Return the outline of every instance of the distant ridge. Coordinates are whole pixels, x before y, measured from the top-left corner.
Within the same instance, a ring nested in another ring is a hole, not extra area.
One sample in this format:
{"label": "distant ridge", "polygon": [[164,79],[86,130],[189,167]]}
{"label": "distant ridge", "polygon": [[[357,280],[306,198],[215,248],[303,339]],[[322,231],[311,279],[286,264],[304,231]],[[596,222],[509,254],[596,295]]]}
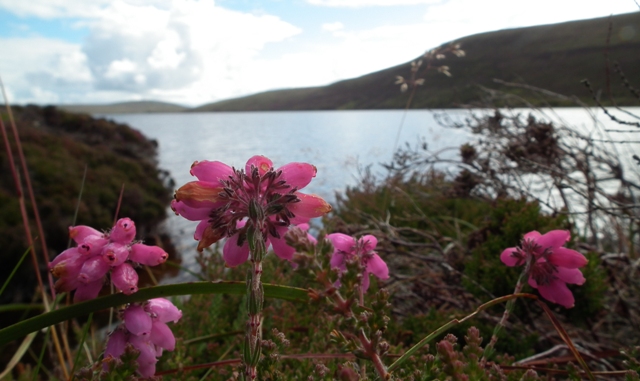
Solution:
{"label": "distant ridge", "polygon": [[[630,84],[636,88],[640,87],[640,11],[616,16],[521,28],[503,30],[472,35],[457,40],[466,54],[465,58],[449,57],[434,63],[449,66],[452,78],[431,70],[424,75],[425,83],[416,93],[411,108],[452,108],[477,103],[486,93],[481,92],[480,87],[501,88],[493,79],[526,84],[568,96],[574,96],[587,104],[593,104],[590,94],[581,81],[588,78],[593,89],[600,94],[603,103],[607,104],[607,81],[605,52],[609,55],[610,92],[620,106],[636,106],[640,104],[622,84],[619,74],[614,71],[613,63],[618,62]],[[402,93],[395,81],[397,76],[410,77],[410,63],[404,63],[397,66],[325,86],[276,90],[210,103],[194,108],[189,108],[174,104],[154,101],[125,102],[106,105],[58,105],[62,110],[94,114],[172,112],[327,110],[356,109],[402,109],[407,105],[408,93]],[[534,104],[548,104],[554,106],[575,105],[567,102],[536,99],[527,99]],[[526,92],[511,88],[511,94],[524,96]],[[610,24],[611,32],[609,45],[607,41]]]}
{"label": "distant ridge", "polygon": [[[481,94],[479,86],[497,88],[494,78],[506,81],[524,83],[570,96],[574,95],[588,104],[592,104],[590,94],[580,80],[588,79],[595,90],[605,91],[605,51],[609,52],[610,62],[618,60],[630,84],[640,87],[640,11],[616,16],[484,33],[465,37],[458,40],[466,54],[463,58],[448,57],[435,63],[450,66],[451,78],[432,70],[424,76],[425,84],[417,91],[411,108],[450,108],[479,101]],[[246,111],[293,110],[384,109],[396,109],[405,107],[409,95],[399,92],[399,86],[395,84],[396,76],[410,77],[410,64],[406,63],[391,68],[320,87],[277,90],[203,105],[188,111]],[[640,105],[621,84],[621,81],[611,65],[611,91],[619,105]],[[610,22],[613,27],[608,48],[606,42]]]}
{"label": "distant ridge", "polygon": [[66,111],[70,112],[92,114],[144,113],[164,113],[181,112],[189,109],[186,107],[170,103],[155,101],[135,101],[133,102],[124,102],[102,105],[58,105],[57,107]]}

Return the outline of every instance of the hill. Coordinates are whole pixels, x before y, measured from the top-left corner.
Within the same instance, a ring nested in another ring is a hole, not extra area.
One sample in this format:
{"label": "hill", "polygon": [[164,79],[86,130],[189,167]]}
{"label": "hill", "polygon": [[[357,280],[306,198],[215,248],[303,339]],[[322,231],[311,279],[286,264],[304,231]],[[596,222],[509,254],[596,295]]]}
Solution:
{"label": "hill", "polygon": [[142,113],[148,113],[179,112],[187,110],[187,107],[169,103],[156,101],[136,101],[134,102],[125,102],[103,105],[59,105],[58,108],[69,112],[93,114],[109,114]]}
{"label": "hill", "polygon": [[[608,53],[611,62],[618,61],[630,83],[640,87],[640,12],[616,16],[531,27],[496,31],[469,36],[457,41],[466,53],[465,57],[459,58],[454,56],[439,60],[434,64],[449,66],[452,77],[448,77],[434,70],[429,71],[423,77],[426,83],[417,91],[411,108],[446,108],[477,101],[481,96],[480,86],[496,88],[495,78],[505,81],[524,83],[566,95],[573,95],[590,104],[590,94],[581,81],[588,78],[595,90],[606,91],[606,82],[609,74],[611,83],[611,92],[620,105],[638,105],[638,100],[630,95],[613,67],[607,75],[605,53]],[[411,77],[409,62],[391,68],[321,87],[278,90],[203,105],[188,111],[250,111],[275,110],[389,109],[404,108],[409,94],[399,92],[399,86],[395,84],[396,76]],[[607,44],[610,25],[611,29],[610,40]]]}

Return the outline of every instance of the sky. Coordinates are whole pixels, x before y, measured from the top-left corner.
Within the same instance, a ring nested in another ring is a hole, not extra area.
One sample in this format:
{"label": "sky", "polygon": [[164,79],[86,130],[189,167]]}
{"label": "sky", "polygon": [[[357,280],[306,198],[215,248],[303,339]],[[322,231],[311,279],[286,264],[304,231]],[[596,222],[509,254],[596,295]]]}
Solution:
{"label": "sky", "polygon": [[62,104],[97,104],[139,100],[155,100],[194,106],[274,89],[319,86],[377,71],[413,60],[430,49],[465,36],[489,31],[591,18],[639,11],[636,0],[585,1],[576,0],[216,0],[0,0],[0,75],[11,103]]}

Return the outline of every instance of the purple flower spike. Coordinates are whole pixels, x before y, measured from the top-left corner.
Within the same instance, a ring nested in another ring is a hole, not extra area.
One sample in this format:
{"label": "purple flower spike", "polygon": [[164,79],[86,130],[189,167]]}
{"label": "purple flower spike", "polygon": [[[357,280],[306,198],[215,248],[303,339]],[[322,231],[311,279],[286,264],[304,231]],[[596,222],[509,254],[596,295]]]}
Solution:
{"label": "purple flower spike", "polygon": [[128,295],[137,291],[138,276],[132,266],[132,262],[153,266],[164,262],[168,255],[159,247],[134,244],[136,229],[134,222],[128,218],[120,218],[108,234],[102,233],[90,227],[82,225],[70,227],[69,232],[71,238],[77,243],[77,247],[66,250],[55,258],[48,265],[52,274],[60,279],[55,282],[55,289],[59,292],[69,292],[77,289],[75,300],[86,300],[97,297],[106,274],[112,272],[111,277],[116,287]]}
{"label": "purple flower spike", "polygon": [[510,267],[528,264],[528,282],[532,287],[537,288],[543,298],[568,308],[574,307],[575,301],[572,292],[568,289],[567,284],[574,284],[581,285],[586,281],[579,269],[587,264],[588,260],[579,252],[563,247],[570,239],[570,231],[562,230],[554,230],[542,235],[537,230],[525,234],[520,247],[507,248],[500,254],[501,261]]}
{"label": "purple flower spike", "polygon": [[329,212],[332,208],[327,202],[318,196],[304,194],[297,191],[308,185],[316,174],[316,167],[306,163],[290,163],[275,169],[271,160],[263,156],[253,156],[246,163],[244,169],[236,169],[220,162],[201,161],[193,163],[190,173],[197,177],[198,181],[192,181],[180,187],[175,194],[175,199],[171,206],[175,213],[191,221],[200,221],[193,237],[199,241],[198,247],[199,251],[224,238],[228,238],[223,249],[223,256],[228,267],[234,267],[246,262],[250,256],[246,238],[247,233],[259,226],[266,244],[273,247],[275,254],[286,260],[291,260],[294,250],[285,244],[283,237],[291,224],[307,222],[311,218],[319,217]]}
{"label": "purple flower spike", "polygon": [[179,319],[181,313],[168,299],[158,298],[145,303],[144,307],[138,304],[129,304],[121,315],[125,323],[118,328],[110,336],[105,353],[105,359],[110,356],[119,357],[123,354],[127,343],[129,343],[140,352],[136,361],[138,365],[138,373],[145,378],[152,377],[155,373],[157,360],[162,354],[163,350],[175,350],[175,337],[163,320],[175,318]]}
{"label": "purple flower spike", "polygon": [[151,318],[144,309],[144,308],[135,304],[133,304],[126,308],[123,314],[123,319],[126,327],[128,331],[135,335],[140,336],[147,336],[150,334],[152,326],[152,322]]}
{"label": "purple flower spike", "polygon": [[142,244],[135,244],[131,246],[131,253],[129,257],[131,261],[150,266],[155,266],[164,263],[168,258],[168,254],[161,248],[157,246],[150,246]]}
{"label": "purple flower spike", "polygon": [[332,267],[342,273],[347,271],[346,263],[350,261],[359,261],[364,270],[362,281],[362,288],[365,293],[370,284],[369,274],[373,274],[380,279],[384,280],[389,278],[389,272],[388,267],[385,263],[374,250],[377,244],[377,237],[370,235],[365,235],[356,241],[353,237],[340,233],[327,234],[327,238],[334,247],[334,251],[330,263]]}

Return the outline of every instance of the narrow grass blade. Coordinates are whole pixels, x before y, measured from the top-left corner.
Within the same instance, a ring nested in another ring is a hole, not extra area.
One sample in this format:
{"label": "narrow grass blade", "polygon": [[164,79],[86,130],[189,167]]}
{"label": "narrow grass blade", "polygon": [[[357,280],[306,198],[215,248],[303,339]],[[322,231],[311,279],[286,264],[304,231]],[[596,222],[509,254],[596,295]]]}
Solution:
{"label": "narrow grass blade", "polygon": [[38,332],[32,332],[25,338],[20,346],[16,351],[16,352],[8,363],[4,371],[0,375],[0,379],[3,379],[6,375],[10,373],[12,369],[16,366],[23,356],[27,351],[34,339]]}
{"label": "narrow grass blade", "polygon": [[13,269],[11,273],[4,283],[1,289],[0,290],[0,297],[4,291],[20,266],[32,248],[28,248],[24,253],[16,265]]}

